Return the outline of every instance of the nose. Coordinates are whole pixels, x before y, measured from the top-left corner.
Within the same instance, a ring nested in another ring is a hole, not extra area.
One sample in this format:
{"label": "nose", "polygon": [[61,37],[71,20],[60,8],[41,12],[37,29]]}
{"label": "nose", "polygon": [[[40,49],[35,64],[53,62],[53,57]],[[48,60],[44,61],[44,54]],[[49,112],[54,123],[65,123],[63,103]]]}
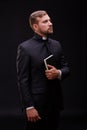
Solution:
{"label": "nose", "polygon": [[52,23],[53,22],[49,21],[49,25],[52,25]]}

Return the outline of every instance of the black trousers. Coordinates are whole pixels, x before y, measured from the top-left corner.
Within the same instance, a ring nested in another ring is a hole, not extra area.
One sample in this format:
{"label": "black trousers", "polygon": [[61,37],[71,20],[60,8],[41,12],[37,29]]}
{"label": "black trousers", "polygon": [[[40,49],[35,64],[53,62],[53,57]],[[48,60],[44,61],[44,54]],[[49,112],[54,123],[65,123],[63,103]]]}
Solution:
{"label": "black trousers", "polygon": [[50,114],[46,116],[48,117],[42,117],[42,119],[34,123],[30,122],[29,123],[26,119],[25,126],[25,130],[48,130],[52,129],[53,130],[57,130],[59,125],[60,119],[59,113],[54,113],[56,112],[52,113],[54,112],[50,113],[48,113]]}
{"label": "black trousers", "polygon": [[50,130],[50,128],[53,130],[57,130],[60,122],[60,110],[59,105],[57,100],[58,98],[56,92],[53,92],[53,88],[49,90],[51,91],[49,92],[45,95],[44,94],[33,96],[35,97],[34,99],[35,107],[37,110],[41,118],[42,119],[34,123],[32,123],[28,121],[27,122],[27,117],[26,120],[25,130]]}

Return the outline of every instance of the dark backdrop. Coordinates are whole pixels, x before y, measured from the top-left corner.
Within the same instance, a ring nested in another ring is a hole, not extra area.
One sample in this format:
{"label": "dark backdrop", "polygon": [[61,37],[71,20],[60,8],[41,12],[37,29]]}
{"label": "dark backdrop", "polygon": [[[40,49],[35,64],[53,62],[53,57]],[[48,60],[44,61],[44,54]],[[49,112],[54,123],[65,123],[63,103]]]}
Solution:
{"label": "dark backdrop", "polygon": [[[63,82],[64,104],[65,105],[64,112],[65,115],[82,114],[87,114],[87,95],[86,74],[86,16],[85,7],[81,1],[77,0],[60,0],[56,2],[55,1],[47,0],[41,1],[29,0],[29,2],[25,1],[13,2],[0,2],[0,113],[1,115],[20,114],[21,105],[20,102],[18,89],[17,85],[16,68],[16,55],[17,47],[22,41],[26,40],[31,37],[33,33],[29,26],[28,21],[29,14],[33,11],[40,9],[42,9],[46,10],[49,14],[51,16],[54,27],[54,33],[53,38],[60,41],[62,46],[63,47],[66,59],[69,63],[71,71],[71,73],[69,77]],[[84,7],[83,9],[82,11],[82,7]]]}

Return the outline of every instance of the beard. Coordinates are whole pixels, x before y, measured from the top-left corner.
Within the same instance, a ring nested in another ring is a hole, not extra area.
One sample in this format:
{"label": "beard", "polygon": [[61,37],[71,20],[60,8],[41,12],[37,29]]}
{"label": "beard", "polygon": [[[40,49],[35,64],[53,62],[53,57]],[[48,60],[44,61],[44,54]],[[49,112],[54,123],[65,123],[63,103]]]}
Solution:
{"label": "beard", "polygon": [[53,34],[53,27],[51,25],[47,30],[43,30],[39,28],[38,32],[37,33],[43,36],[49,37],[48,36],[52,34]]}
{"label": "beard", "polygon": [[54,27],[50,26],[47,31],[48,34],[52,34],[53,32],[53,28]]}
{"label": "beard", "polygon": [[48,36],[53,34],[53,30],[46,30],[48,31],[44,32],[44,35]]}
{"label": "beard", "polygon": [[43,34],[47,35],[47,36],[51,34],[53,34],[53,27],[49,27],[48,30],[44,31]]}

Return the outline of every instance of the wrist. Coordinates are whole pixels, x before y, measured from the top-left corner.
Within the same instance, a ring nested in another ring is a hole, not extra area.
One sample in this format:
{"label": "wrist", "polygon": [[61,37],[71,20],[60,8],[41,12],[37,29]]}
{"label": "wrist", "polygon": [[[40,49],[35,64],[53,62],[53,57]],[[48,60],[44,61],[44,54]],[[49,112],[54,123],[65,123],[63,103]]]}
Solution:
{"label": "wrist", "polygon": [[61,70],[57,70],[58,72],[58,77],[57,75],[58,79],[62,79],[61,78],[62,73]]}

